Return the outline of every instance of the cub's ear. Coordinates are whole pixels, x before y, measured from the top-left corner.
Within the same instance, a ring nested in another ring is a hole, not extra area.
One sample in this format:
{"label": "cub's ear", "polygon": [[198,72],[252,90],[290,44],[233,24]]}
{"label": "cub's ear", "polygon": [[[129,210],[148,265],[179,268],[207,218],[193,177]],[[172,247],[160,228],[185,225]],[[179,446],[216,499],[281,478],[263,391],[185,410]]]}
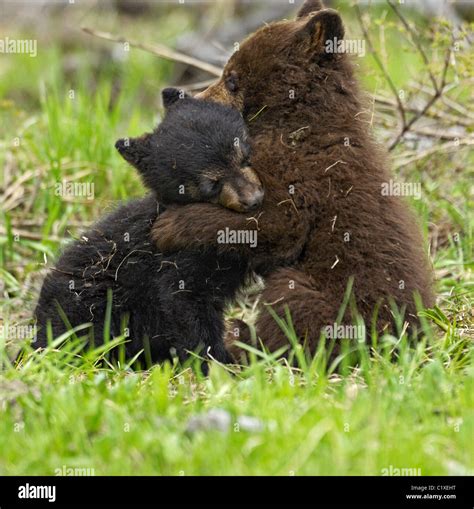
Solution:
{"label": "cub's ear", "polygon": [[297,18],[299,18],[304,17],[313,12],[315,12],[324,9],[324,5],[322,1],[320,0],[306,0],[300,9],[297,14]]}
{"label": "cub's ear", "polygon": [[305,17],[297,20],[296,23],[302,23],[297,33],[298,42],[304,51],[310,52],[325,53],[326,41],[333,41],[335,37],[338,41],[344,38],[344,26],[341,18],[337,11],[330,9],[325,9],[312,13]]}
{"label": "cub's ear", "polygon": [[149,142],[150,134],[146,134],[137,138],[126,138],[120,139],[115,143],[115,147],[124,159],[131,164],[136,167],[140,166],[140,162],[150,153]]}
{"label": "cub's ear", "polygon": [[164,107],[167,109],[173,104],[177,102],[179,99],[190,98],[192,97],[183,90],[175,88],[165,88],[162,92],[162,98]]}

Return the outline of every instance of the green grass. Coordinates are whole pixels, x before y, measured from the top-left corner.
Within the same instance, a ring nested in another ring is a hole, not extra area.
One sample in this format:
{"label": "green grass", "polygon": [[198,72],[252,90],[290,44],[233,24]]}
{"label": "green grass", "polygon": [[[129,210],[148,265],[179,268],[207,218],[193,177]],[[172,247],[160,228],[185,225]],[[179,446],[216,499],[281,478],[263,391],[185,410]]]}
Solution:
{"label": "green grass", "polygon": [[[437,281],[438,308],[425,313],[426,328],[422,341],[413,346],[405,336],[374,338],[371,347],[359,343],[348,362],[349,353],[328,364],[324,347],[310,363],[296,347],[297,368],[264,354],[255,354],[249,368],[213,366],[208,380],[190,370],[167,365],[134,372],[126,364],[116,365],[100,362],[107,356],[103,348],[80,356],[77,341],[42,352],[27,352],[16,367],[9,362],[7,353],[19,340],[6,341],[6,326],[17,333],[29,323],[46,264],[51,265],[65,241],[74,236],[118,201],[144,193],[138,178],[112,148],[117,138],[149,131],[159,117],[159,90],[172,82],[172,65],[133,49],[125,62],[105,58],[98,67],[93,58],[110,43],[90,42],[84,34],[79,43],[41,45],[37,58],[21,57],[14,61],[0,60],[0,165],[5,171],[0,176],[4,197],[0,215],[0,474],[53,474],[60,468],[93,468],[95,474],[191,474],[381,475],[386,468],[420,468],[422,475],[474,473],[474,403],[472,203],[473,154],[464,149],[455,154],[439,153],[400,169],[398,179],[422,184],[421,200],[412,200],[431,250]],[[407,53],[397,29],[386,25],[387,52],[396,56],[388,63],[398,87],[407,85],[407,68],[420,68],[419,58]],[[193,432],[188,429],[189,420],[220,408],[231,417],[226,433],[212,428]],[[55,184],[64,180],[94,183],[94,200],[79,198],[64,200],[54,194]],[[169,11],[158,40],[170,43],[174,33],[183,30],[193,21],[177,11]],[[157,40],[154,20],[136,20],[128,26],[136,39]],[[369,57],[361,60],[363,78],[371,91],[379,73]],[[229,311],[231,315],[254,316],[250,298]],[[256,418],[261,429],[240,429],[236,424],[244,415]],[[120,20],[104,18],[94,26],[120,33]],[[64,68],[72,53],[75,57],[76,71],[67,74]],[[353,34],[358,26],[345,10]],[[466,90],[460,86],[455,97],[464,97]],[[467,56],[458,55],[459,70]],[[372,33],[378,45],[379,26]],[[387,85],[379,79],[379,91]]]}
{"label": "green grass", "polygon": [[[466,341],[457,338],[451,329],[441,338],[427,338],[415,348],[408,347],[405,339],[385,338],[377,347],[378,355],[370,357],[365,346],[359,345],[359,367],[338,375],[324,361],[324,355],[319,355],[303,369],[293,368],[264,356],[244,370],[213,366],[209,380],[194,375],[190,369],[182,371],[169,365],[153,367],[150,371],[135,373],[120,367],[97,367],[103,354],[97,352],[81,358],[74,353],[74,342],[60,350],[27,355],[23,360],[21,369],[7,368],[0,386],[1,397],[6,403],[0,423],[0,474],[53,474],[59,468],[90,468],[97,474],[131,474],[202,475],[206,474],[351,475],[381,475],[385,468],[417,468],[424,475],[454,474],[463,475],[473,472],[474,372]],[[192,432],[187,429],[189,419],[215,408],[224,409],[231,417],[227,432],[211,428]],[[243,415],[258,418],[261,430],[243,430],[235,425]],[[398,352],[398,362],[390,360],[394,349]]]}

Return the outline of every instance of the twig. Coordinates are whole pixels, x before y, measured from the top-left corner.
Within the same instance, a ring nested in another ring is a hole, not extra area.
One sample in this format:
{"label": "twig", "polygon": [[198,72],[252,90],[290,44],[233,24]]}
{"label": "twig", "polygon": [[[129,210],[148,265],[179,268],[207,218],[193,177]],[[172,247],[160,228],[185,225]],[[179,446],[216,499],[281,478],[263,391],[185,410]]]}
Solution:
{"label": "twig", "polygon": [[455,140],[460,138],[460,133],[451,133],[444,131],[438,130],[434,130],[427,128],[412,128],[410,132],[426,137],[433,138],[443,140]]}
{"label": "twig", "polygon": [[218,77],[222,74],[222,69],[212,64],[204,62],[195,58],[173,50],[166,46],[161,44],[150,44],[129,40],[122,36],[118,36],[107,32],[97,31],[87,27],[81,27],[84,32],[99,38],[115,42],[124,43],[128,43],[130,46],[138,48],[151,53],[165,59],[186,64],[207,72],[212,75]]}
{"label": "twig", "polygon": [[[442,103],[449,108],[453,110],[464,117],[468,117],[472,120],[474,120],[474,110],[469,110],[449,97],[444,94],[441,98]],[[432,90],[415,81],[410,83],[412,86],[416,86],[420,91],[428,94],[432,94]],[[444,89],[446,93],[450,87],[445,86]]]}
{"label": "twig", "polygon": [[[376,52],[371,40],[361,12],[358,4],[355,5],[356,13],[362,30],[370,51],[377,65],[380,69],[395,99],[396,108],[402,123],[400,131],[389,145],[388,150],[391,151],[396,147],[406,134],[419,119],[426,115],[433,106],[445,92],[447,73],[451,56],[452,43],[447,49],[442,73],[440,83],[438,83],[430,68],[428,57],[416,33],[399,10],[391,0],[386,1],[398,17],[409,34],[412,43],[420,54],[422,59],[426,66],[429,76],[434,88],[434,91],[429,98],[423,108],[414,110],[404,105],[400,98],[396,88],[386,68]],[[413,111],[414,115],[407,121],[407,111]],[[452,42],[454,42],[454,36]]]}
{"label": "twig", "polygon": [[217,80],[213,79],[203,81],[189,84],[176,85],[176,88],[182,89],[188,91],[203,90],[213,84]]}
{"label": "twig", "polygon": [[[61,238],[55,235],[46,236],[42,233],[32,232],[26,230],[22,230],[14,228],[12,228],[12,234],[17,235],[22,238],[33,240],[44,240],[44,239],[52,241],[58,242],[62,240]],[[0,227],[0,235],[7,235],[7,231],[4,227]]]}
{"label": "twig", "polygon": [[424,158],[430,155],[441,152],[450,152],[458,149],[462,146],[474,146],[474,137],[468,137],[463,139],[454,141],[447,142],[430,148],[420,152],[416,152],[413,156],[407,159],[403,160],[403,153],[394,164],[394,168],[397,169],[408,165],[416,161]]}
{"label": "twig", "polygon": [[372,43],[367,29],[364,23],[360,9],[358,4],[355,4],[355,8],[358,20],[368,45],[371,53],[376,63],[380,69],[386,80],[394,96],[398,106],[398,109],[402,123],[403,128],[406,123],[406,118],[405,109],[403,103],[402,103],[397,90],[388,72],[379,57]]}
{"label": "twig", "polygon": [[474,112],[472,112],[468,110],[464,107],[458,103],[446,96],[443,96],[442,101],[448,107],[464,116],[469,118],[474,121]]}
{"label": "twig", "polygon": [[[409,24],[405,18],[397,8],[392,2],[391,0],[386,1],[398,17],[411,36],[412,41],[415,46],[420,54],[428,70],[429,76],[432,82],[434,88],[437,93],[439,91],[438,84],[430,69],[430,64],[426,54],[423,48],[418,39],[417,35],[413,29]],[[440,87],[443,88],[443,86]]]}
{"label": "twig", "polygon": [[390,145],[388,150],[392,151],[408,131],[409,131],[413,124],[426,114],[426,113],[433,105],[442,95],[446,84],[447,70],[449,66],[449,62],[451,54],[451,44],[446,53],[441,83],[440,86],[436,85],[435,92],[422,109],[416,114],[411,118],[409,122],[405,124],[401,131]]}
{"label": "twig", "polygon": [[[429,111],[425,113],[425,116],[436,119],[441,120],[445,120],[452,123],[456,125],[461,125],[465,127],[471,127],[472,123],[469,121],[461,117],[447,113],[444,111],[433,108]],[[393,101],[388,98],[381,95],[376,95],[375,100],[377,104],[385,106],[392,110],[397,108],[397,104]],[[412,106],[405,105],[405,111],[412,113],[417,113],[421,110]]]}

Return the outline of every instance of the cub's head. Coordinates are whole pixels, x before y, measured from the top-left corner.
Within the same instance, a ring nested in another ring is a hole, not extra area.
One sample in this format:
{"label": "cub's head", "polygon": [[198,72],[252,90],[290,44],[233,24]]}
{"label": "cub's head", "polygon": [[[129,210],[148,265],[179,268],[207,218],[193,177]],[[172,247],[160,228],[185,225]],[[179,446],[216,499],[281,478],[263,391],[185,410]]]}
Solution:
{"label": "cub's head", "polygon": [[217,103],[194,99],[177,89],[169,88],[162,91],[163,102],[166,112],[164,120],[154,131],[137,138],[119,139],[115,146],[123,157],[139,171],[146,186],[157,194],[159,201],[165,204],[185,204],[193,202],[205,202],[214,203],[241,212],[249,211],[259,207],[263,198],[263,189],[259,178],[250,166],[250,149],[247,132],[242,116],[236,109]]}
{"label": "cub's head", "polygon": [[300,9],[295,20],[287,20],[268,24],[249,36],[234,53],[225,66],[222,76],[218,81],[196,97],[216,101],[236,107],[246,116],[254,113],[264,106],[277,106],[289,100],[289,93],[291,89],[300,87],[304,89],[319,82],[326,83],[328,70],[344,67],[345,55],[331,51],[329,41],[342,40],[344,36],[344,27],[339,14],[334,10],[325,8],[320,0],[306,0]]}

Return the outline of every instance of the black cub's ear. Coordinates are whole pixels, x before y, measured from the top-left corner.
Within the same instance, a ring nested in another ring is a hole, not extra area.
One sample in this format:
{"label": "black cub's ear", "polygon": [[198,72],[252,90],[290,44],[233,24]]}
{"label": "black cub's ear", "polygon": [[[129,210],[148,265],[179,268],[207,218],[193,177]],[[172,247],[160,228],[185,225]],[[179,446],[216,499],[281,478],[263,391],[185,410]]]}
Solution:
{"label": "black cub's ear", "polygon": [[323,9],[298,20],[297,23],[302,23],[301,27],[298,31],[298,41],[303,50],[315,53],[326,53],[326,41],[342,40],[344,36],[344,26],[341,18],[337,11],[330,9]]}
{"label": "black cub's ear", "polygon": [[320,0],[306,0],[298,12],[297,17],[298,18],[304,17],[313,12],[315,12],[324,9],[324,5],[322,1]]}
{"label": "black cub's ear", "polygon": [[170,106],[175,103],[180,99],[189,98],[192,97],[183,90],[175,88],[165,88],[162,92],[162,96],[163,104],[166,109],[170,107]]}
{"label": "black cub's ear", "polygon": [[140,163],[149,153],[149,133],[137,138],[126,138],[120,139],[115,143],[115,147],[125,160],[136,167],[140,165]]}

